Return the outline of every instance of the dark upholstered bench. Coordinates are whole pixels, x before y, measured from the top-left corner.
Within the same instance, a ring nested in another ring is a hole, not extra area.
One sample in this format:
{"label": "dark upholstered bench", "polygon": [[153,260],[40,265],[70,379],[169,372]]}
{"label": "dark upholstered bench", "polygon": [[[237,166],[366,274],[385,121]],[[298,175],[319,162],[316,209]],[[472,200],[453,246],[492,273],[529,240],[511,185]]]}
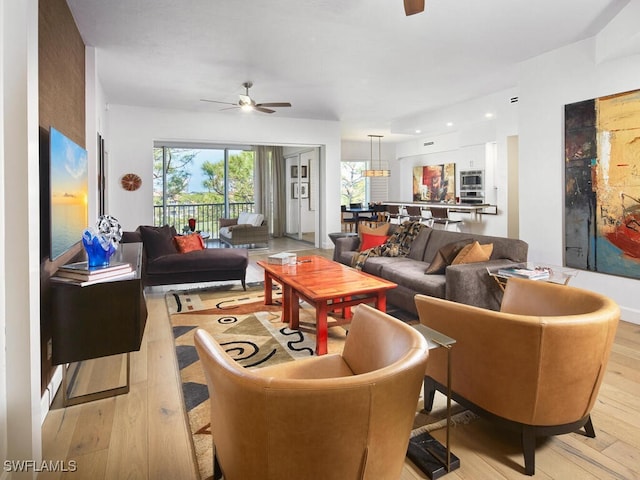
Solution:
{"label": "dark upholstered bench", "polygon": [[218,248],[190,251],[186,253],[180,253],[173,238],[178,234],[174,227],[166,226],[161,227],[141,226],[135,231],[123,232],[122,243],[142,242],[143,254],[142,277],[144,286],[163,285],[185,283],[195,283],[216,281],[241,280],[242,286],[246,289],[245,277],[248,264],[248,250],[241,248]]}

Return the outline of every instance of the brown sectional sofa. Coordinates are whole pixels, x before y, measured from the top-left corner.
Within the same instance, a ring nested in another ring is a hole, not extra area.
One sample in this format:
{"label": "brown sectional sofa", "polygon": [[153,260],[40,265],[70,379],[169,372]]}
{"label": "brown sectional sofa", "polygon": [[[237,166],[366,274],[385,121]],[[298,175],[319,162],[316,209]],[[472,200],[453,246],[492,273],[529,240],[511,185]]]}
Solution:
{"label": "brown sectional sofa", "polygon": [[179,252],[173,239],[177,234],[175,227],[165,226],[161,227],[139,226],[135,232],[123,232],[122,243],[143,242],[143,257],[142,274],[143,284],[147,286],[234,280],[240,280],[244,288],[246,288],[245,280],[248,263],[248,250],[243,248],[211,248],[183,253]]}
{"label": "brown sectional sofa", "polygon": [[[488,275],[487,268],[493,270],[527,261],[528,244],[522,240],[435,229],[425,226],[412,243],[409,255],[405,257],[371,257],[365,263],[363,271],[397,283],[398,287],[387,292],[388,303],[417,314],[414,299],[415,294],[422,294],[466,304],[499,311],[502,295],[502,291],[492,277]],[[465,239],[476,240],[481,244],[493,243],[493,250],[489,261],[447,266],[444,274],[424,274],[438,250],[449,244]],[[334,258],[343,264],[350,265],[360,243],[360,237],[355,236],[337,238]],[[399,227],[391,223],[390,233]]]}

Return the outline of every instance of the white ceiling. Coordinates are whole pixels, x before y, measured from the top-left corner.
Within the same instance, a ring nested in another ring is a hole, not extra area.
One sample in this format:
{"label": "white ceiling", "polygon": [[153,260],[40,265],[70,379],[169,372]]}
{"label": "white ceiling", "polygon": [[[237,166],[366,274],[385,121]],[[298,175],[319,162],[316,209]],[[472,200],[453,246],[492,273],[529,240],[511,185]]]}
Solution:
{"label": "white ceiling", "polygon": [[[406,18],[401,0],[67,0],[86,44],[97,48],[99,75],[108,103],[179,109],[216,113],[225,106],[199,101],[204,98],[235,103],[247,79],[255,83],[249,94],[258,102],[292,102],[292,108],[279,108],[273,116],[341,121],[343,140],[367,140],[367,134],[390,135],[392,123],[452,104],[517,86],[517,63],[598,33],[630,0],[427,0],[425,12]],[[247,114],[236,109],[219,113],[227,115]]]}

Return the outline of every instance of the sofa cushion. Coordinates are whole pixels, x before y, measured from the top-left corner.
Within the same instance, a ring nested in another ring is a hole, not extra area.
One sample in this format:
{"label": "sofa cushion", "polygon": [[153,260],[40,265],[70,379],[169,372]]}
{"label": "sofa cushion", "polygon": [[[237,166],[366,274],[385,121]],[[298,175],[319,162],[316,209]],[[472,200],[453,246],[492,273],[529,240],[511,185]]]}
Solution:
{"label": "sofa cushion", "polygon": [[444,274],[446,267],[450,265],[462,249],[473,241],[470,239],[462,239],[442,246],[436,253],[429,263],[428,267],[424,273],[427,274]]}
{"label": "sofa cushion", "polygon": [[382,277],[399,285],[416,292],[441,298],[445,298],[446,288],[446,278],[444,274],[436,275],[424,275],[425,266],[424,262],[413,260],[405,257],[383,265],[382,268]]}
{"label": "sofa cushion", "polygon": [[248,255],[246,250],[242,249],[205,249],[181,254],[165,255],[147,262],[147,273],[152,274],[172,274],[197,272],[236,270],[246,268],[248,261]]}
{"label": "sofa cushion", "polygon": [[240,212],[237,221],[238,224],[250,224],[250,219],[251,213],[249,212]]}
{"label": "sofa cushion", "polygon": [[183,235],[178,235],[174,237],[178,251],[181,253],[187,253],[191,251],[203,250],[205,247],[204,242],[200,234],[194,233],[195,234]]}
{"label": "sofa cushion", "polygon": [[161,227],[147,226],[140,226],[139,230],[142,237],[144,247],[147,258],[151,260],[165,255],[174,254],[178,252],[176,245],[173,238],[177,235],[177,233],[174,228],[167,225]]}
{"label": "sofa cushion", "polygon": [[423,227],[414,240],[411,245],[410,250],[408,257],[415,260],[420,260],[424,261],[424,251],[426,247],[433,229],[429,227]]}
{"label": "sofa cushion", "polygon": [[481,245],[478,241],[475,241],[463,247],[451,263],[451,265],[465,264],[470,263],[485,262],[490,259],[493,248],[493,243]]}
{"label": "sofa cushion", "polygon": [[261,225],[264,219],[264,217],[262,214],[246,212],[240,212],[237,222],[239,225],[242,224],[251,225],[256,227]]}

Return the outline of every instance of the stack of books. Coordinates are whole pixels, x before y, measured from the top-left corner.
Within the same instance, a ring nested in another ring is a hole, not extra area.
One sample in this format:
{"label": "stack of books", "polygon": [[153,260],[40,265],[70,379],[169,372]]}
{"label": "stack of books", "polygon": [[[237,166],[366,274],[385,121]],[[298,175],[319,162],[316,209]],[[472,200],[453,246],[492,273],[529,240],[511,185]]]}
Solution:
{"label": "stack of books", "polygon": [[104,266],[89,267],[87,261],[61,265],[53,278],[56,281],[68,283],[74,283],[83,286],[107,280],[116,280],[133,277],[135,273],[129,263],[123,262],[112,262],[108,265]]}
{"label": "stack of books", "polygon": [[511,277],[524,278],[532,280],[540,280],[547,279],[551,276],[549,270],[543,269],[530,269],[519,267],[513,268],[503,268],[498,270],[498,276]]}

